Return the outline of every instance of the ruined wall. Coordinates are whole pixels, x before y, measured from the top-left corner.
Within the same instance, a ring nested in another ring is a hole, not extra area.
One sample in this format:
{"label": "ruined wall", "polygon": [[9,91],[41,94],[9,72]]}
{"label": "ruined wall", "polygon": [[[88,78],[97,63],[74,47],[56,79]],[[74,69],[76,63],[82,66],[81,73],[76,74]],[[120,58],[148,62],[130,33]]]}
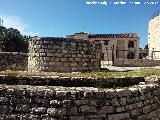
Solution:
{"label": "ruined wall", "polygon": [[61,72],[80,71],[95,71],[99,70],[100,66],[100,62],[101,50],[100,44],[94,43],[92,43],[86,40],[78,40],[63,38],[46,37],[44,38],[33,38],[33,39],[29,41],[29,49],[28,66],[28,70],[31,71],[54,71]]}
{"label": "ruined wall", "polygon": [[71,87],[43,86],[11,85],[13,86],[0,85],[0,118],[7,120],[160,120],[160,107],[159,109],[160,102],[160,86],[156,84],[150,84],[148,85],[140,85],[133,87],[122,89],[101,89],[86,87]]}
{"label": "ruined wall", "polygon": [[149,67],[160,66],[160,60],[145,59],[124,59],[116,58],[114,61],[114,65],[113,63],[114,66],[125,67]]}
{"label": "ruined wall", "polygon": [[19,71],[27,70],[28,64],[28,55],[26,53],[10,52],[0,52],[0,71],[9,70],[21,70]]}

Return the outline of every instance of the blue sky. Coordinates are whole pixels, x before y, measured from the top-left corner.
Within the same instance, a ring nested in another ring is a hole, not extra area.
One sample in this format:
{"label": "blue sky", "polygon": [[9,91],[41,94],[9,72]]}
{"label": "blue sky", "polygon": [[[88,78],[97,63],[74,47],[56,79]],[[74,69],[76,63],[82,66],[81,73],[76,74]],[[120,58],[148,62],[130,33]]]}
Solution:
{"label": "blue sky", "polygon": [[[0,8],[0,18],[4,18],[4,26],[8,27],[12,27],[16,28],[21,31],[22,34],[44,36],[64,36],[69,34],[73,34],[76,32],[81,32],[83,31],[91,33],[124,33],[133,32],[137,33],[141,38],[140,47],[144,47],[147,43],[148,25],[148,21],[150,20],[153,13],[160,8],[160,2],[159,0],[105,0],[105,2],[112,2],[107,5],[102,5],[98,4],[94,5],[89,5],[85,2],[93,2],[93,0],[4,0],[0,0],[1,7]],[[123,5],[120,4],[118,5],[113,4],[113,2],[121,2],[119,1],[127,2],[127,4]],[[142,3],[139,5],[132,4],[128,2],[137,2],[137,1]],[[153,4],[144,4],[144,2],[159,2],[159,3]],[[104,0],[94,0],[96,2],[104,2]]]}

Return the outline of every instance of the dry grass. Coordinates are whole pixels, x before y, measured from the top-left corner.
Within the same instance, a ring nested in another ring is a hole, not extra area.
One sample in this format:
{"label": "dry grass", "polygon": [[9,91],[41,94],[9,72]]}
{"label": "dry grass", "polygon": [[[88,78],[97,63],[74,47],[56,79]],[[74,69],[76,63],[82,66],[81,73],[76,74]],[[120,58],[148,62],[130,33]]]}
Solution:
{"label": "dry grass", "polygon": [[160,76],[160,71],[159,69],[155,69],[147,70],[148,69],[144,70],[131,71],[125,72],[98,72],[82,73],[78,72],[66,73],[50,72],[36,72],[20,71],[2,71],[1,70],[0,75],[15,76],[15,77],[22,76],[26,77],[35,76],[40,76],[44,77],[51,76],[68,77],[85,77],[89,78],[87,77],[98,78],[109,78],[126,77],[135,77],[133,76],[141,77],[154,76],[152,75]]}

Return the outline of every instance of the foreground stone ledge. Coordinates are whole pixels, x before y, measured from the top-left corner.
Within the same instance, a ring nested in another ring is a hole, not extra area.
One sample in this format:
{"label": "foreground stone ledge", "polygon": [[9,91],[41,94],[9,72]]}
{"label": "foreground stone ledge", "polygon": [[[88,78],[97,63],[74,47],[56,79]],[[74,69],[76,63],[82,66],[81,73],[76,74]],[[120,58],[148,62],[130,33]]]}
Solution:
{"label": "foreground stone ledge", "polygon": [[79,119],[84,120],[96,119],[101,120],[105,119],[108,120],[146,120],[150,119],[152,120],[156,119],[160,119],[160,99],[159,101],[160,96],[159,92],[160,88],[158,84],[151,84],[137,85],[129,87],[116,89],[100,89],[92,87],[73,87],[51,86],[42,86],[20,85],[6,85],[0,84],[0,115],[1,119],[5,119],[6,120],[10,119],[23,120],[21,119],[28,120],[63,120],[61,119],[75,120]]}

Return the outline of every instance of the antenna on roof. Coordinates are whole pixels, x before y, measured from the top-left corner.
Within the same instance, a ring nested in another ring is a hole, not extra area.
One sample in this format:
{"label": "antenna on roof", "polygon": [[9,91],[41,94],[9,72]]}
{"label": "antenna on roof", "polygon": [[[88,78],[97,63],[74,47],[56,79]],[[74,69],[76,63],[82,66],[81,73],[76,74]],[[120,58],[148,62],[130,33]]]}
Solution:
{"label": "antenna on roof", "polygon": [[4,22],[2,18],[2,25],[3,27],[3,22]]}
{"label": "antenna on roof", "polygon": [[3,19],[0,18],[0,26],[3,26]]}
{"label": "antenna on roof", "polygon": [[84,33],[85,31],[84,32],[85,29],[84,24],[82,28],[83,30]]}

